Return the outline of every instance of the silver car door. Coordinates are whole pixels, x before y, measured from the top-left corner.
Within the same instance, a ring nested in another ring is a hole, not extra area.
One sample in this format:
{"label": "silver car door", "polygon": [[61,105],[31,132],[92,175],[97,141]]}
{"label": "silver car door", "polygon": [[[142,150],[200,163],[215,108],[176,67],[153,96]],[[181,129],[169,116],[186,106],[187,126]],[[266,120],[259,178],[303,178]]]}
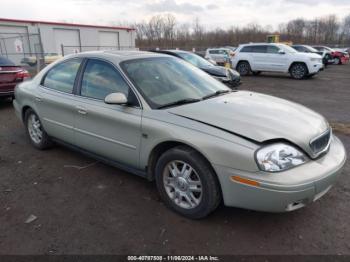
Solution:
{"label": "silver car door", "polygon": [[74,130],[73,132],[75,110],[73,90],[77,74],[82,61],[82,59],[74,59],[65,61],[55,66],[49,70],[42,80],[35,97],[39,116],[40,117],[45,130],[49,135],[69,143],[74,143]]}
{"label": "silver car door", "polygon": [[[81,81],[80,96],[77,96],[75,111],[76,111],[75,128],[76,145],[84,149],[109,159],[134,168],[138,168],[141,136],[141,121],[142,111],[135,95],[116,68],[108,62],[95,59],[89,59],[82,74]],[[104,99],[108,94],[120,92],[125,94],[130,102],[130,105],[121,105],[105,104]]]}

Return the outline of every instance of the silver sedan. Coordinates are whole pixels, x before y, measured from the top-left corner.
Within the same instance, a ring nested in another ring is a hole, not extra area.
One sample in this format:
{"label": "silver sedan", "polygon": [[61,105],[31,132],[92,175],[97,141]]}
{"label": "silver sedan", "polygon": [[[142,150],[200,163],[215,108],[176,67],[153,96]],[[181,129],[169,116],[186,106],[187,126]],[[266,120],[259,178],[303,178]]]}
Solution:
{"label": "silver sedan", "polygon": [[39,149],[50,148],[54,142],[61,143],[109,164],[156,182],[161,197],[168,206],[182,215],[192,218],[202,218],[209,214],[222,202],[227,206],[231,206],[270,212],[280,212],[296,210],[320,198],[329,191],[346,160],[346,153],[340,140],[334,135],[327,121],[320,115],[300,105],[268,95],[245,91],[233,91],[209,75],[182,60],[167,55],[142,52],[122,52],[104,51],[77,54],[66,57],[46,67],[31,81],[19,84],[15,90],[14,106],[18,116],[23,122],[32,145]]}

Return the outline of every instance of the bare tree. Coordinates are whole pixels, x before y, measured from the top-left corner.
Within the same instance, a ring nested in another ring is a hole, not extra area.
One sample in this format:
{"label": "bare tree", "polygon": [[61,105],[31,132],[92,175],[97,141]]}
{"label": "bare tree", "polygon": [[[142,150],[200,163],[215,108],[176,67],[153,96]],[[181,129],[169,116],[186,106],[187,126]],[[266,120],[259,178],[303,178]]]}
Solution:
{"label": "bare tree", "polygon": [[[180,48],[190,50],[195,46],[198,50],[207,48],[207,47],[231,45],[236,46],[242,43],[253,42],[265,42],[268,34],[275,34],[272,27],[262,27],[258,24],[249,24],[243,27],[231,27],[225,30],[220,28],[210,30],[206,30],[198,18],[195,18],[192,24],[179,24],[174,16],[170,14],[164,14],[152,17],[148,22],[144,21],[133,26],[137,29],[136,42],[141,49],[168,48]],[[335,15],[331,15],[310,20],[300,18],[292,20],[278,26],[278,31],[282,41],[291,41],[294,43],[317,44],[325,44],[333,46],[344,45],[350,45],[350,14],[340,22]]]}

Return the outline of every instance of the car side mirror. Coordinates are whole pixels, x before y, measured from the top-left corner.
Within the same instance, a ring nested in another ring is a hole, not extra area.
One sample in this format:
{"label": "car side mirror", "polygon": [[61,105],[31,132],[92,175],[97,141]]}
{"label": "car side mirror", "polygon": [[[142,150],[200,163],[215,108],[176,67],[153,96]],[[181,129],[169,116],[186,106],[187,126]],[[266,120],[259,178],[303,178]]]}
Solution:
{"label": "car side mirror", "polygon": [[105,97],[104,102],[107,104],[111,104],[122,105],[127,104],[128,101],[126,95],[122,93],[111,93]]}
{"label": "car side mirror", "polygon": [[279,49],[278,54],[284,55],[286,53],[282,50],[280,50]]}

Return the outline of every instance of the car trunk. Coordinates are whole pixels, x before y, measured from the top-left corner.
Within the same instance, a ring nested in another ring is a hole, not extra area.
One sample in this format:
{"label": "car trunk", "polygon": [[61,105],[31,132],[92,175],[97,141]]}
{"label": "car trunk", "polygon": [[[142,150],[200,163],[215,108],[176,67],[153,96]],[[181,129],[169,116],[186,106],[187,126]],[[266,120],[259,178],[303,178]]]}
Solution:
{"label": "car trunk", "polygon": [[18,66],[0,66],[0,92],[2,92],[12,90],[17,83],[17,73],[23,70]]}

